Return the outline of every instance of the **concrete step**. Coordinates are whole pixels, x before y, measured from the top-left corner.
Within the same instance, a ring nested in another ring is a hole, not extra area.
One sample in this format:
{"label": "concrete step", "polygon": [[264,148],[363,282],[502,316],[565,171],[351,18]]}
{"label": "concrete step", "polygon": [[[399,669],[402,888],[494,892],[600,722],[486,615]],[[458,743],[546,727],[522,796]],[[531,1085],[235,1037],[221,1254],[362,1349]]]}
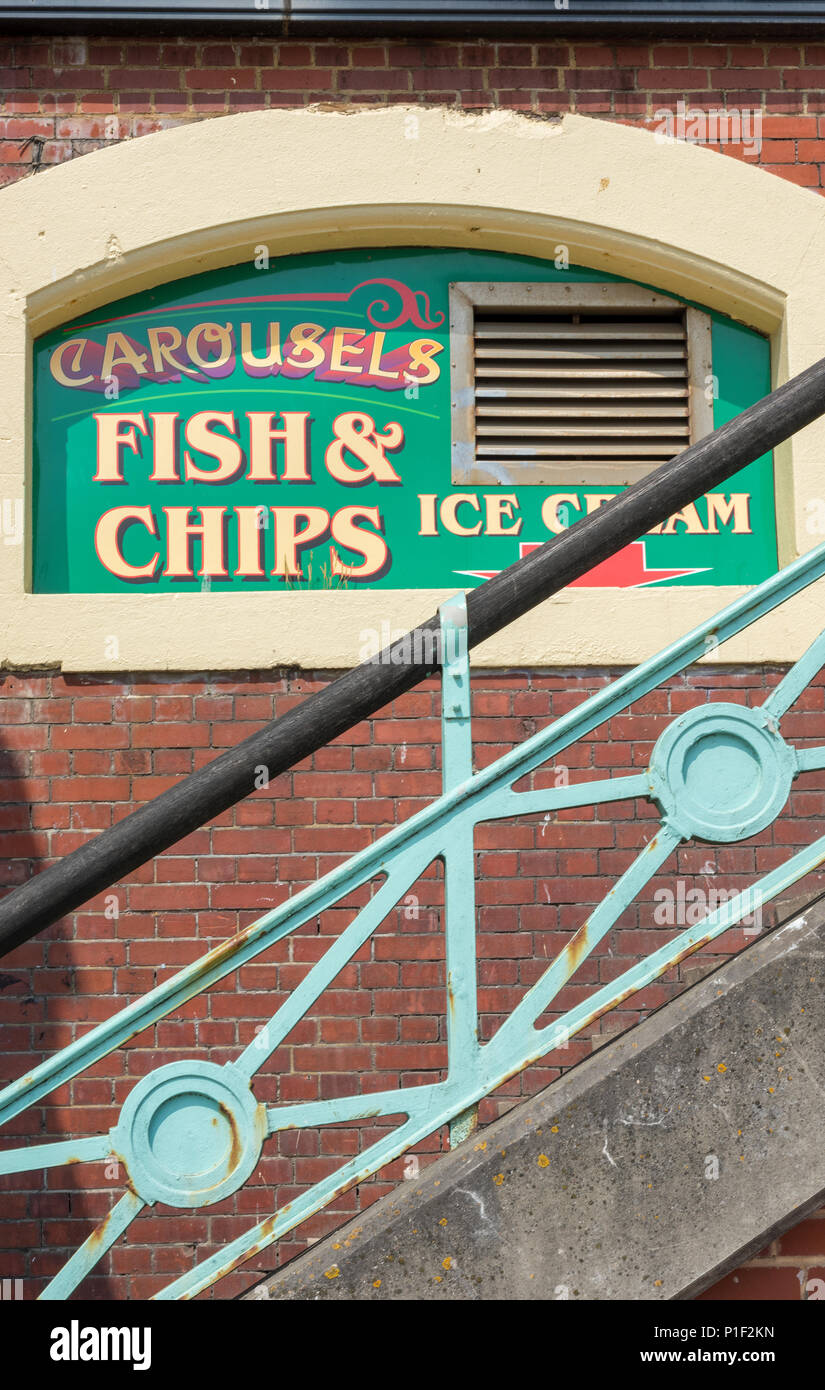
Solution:
{"label": "concrete step", "polygon": [[692,1298],[824,1203],[825,1192],[825,901],[771,931],[651,1016],[576,1066],[551,1086],[428,1167],[423,1173],[245,1294],[245,1299],[473,1299],[667,1300]]}

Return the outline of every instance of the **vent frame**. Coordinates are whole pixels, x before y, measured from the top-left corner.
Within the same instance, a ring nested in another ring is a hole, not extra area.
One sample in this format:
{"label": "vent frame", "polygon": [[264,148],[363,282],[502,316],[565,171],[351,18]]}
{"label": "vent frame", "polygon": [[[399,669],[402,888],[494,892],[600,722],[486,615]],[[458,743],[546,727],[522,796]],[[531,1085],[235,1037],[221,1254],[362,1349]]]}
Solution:
{"label": "vent frame", "polygon": [[622,282],[547,283],[543,282],[455,282],[449,286],[452,407],[451,483],[490,486],[539,485],[627,485],[647,475],[662,463],[662,456],[647,459],[634,450],[626,459],[514,457],[491,461],[477,456],[475,363],[477,310],[492,312],[514,310],[514,317],[536,314],[598,313],[608,317],[635,316],[655,318],[683,314],[686,354],[687,432],[682,449],[713,431],[713,403],[706,393],[707,378],[712,375],[711,322],[709,315],[670,296]]}

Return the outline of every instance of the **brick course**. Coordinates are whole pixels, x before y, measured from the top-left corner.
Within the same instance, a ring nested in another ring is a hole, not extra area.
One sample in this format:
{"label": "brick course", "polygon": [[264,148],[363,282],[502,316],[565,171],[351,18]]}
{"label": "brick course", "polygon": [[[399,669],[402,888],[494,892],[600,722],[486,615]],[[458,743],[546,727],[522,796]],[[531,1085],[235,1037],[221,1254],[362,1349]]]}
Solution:
{"label": "brick course", "polygon": [[41,168],[75,158],[110,144],[199,119],[257,109],[302,107],[317,103],[372,104],[446,104],[471,111],[508,108],[549,116],[572,111],[656,129],[661,126],[660,108],[672,109],[679,99],[702,108],[757,108],[764,113],[762,149],[756,154],[740,143],[716,146],[729,156],[748,159],[793,182],[820,189],[825,158],[825,45],[758,43],[506,43],[381,41],[363,44],[298,41],[182,39],[156,41],[122,38],[0,38],[0,187],[28,175],[39,157]]}

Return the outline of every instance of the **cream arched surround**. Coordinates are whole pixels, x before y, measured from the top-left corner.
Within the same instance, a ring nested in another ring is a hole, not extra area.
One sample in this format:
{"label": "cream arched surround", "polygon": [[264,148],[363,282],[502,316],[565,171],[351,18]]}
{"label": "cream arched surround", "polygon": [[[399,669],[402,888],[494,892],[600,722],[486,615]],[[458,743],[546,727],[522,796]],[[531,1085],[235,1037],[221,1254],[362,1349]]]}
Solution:
{"label": "cream arched surround", "polygon": [[[259,112],[201,122],[118,145],[28,179],[3,192],[0,243],[0,498],[29,498],[30,338],[81,312],[159,282],[253,257],[255,246],[265,241],[272,256],[333,247],[418,244],[478,247],[552,257],[558,243],[567,244],[571,260],[685,295],[772,335],[775,381],[784,380],[825,354],[825,199],[731,158],[603,120],[572,116],[551,122],[500,112],[471,116],[440,108]],[[67,670],[192,670],[295,666],[338,669],[357,662],[362,630],[373,627],[406,628],[429,616],[445,592],[403,591],[97,596],[27,594],[27,547],[0,543],[0,666],[62,666]],[[558,596],[477,650],[475,664],[509,666],[627,664],[643,658],[733,597],[738,589],[655,589],[636,591],[574,590]],[[825,494],[825,424],[817,422],[776,453],[782,564],[820,539],[806,532],[806,501]],[[822,626],[817,588],[720,650],[722,661],[791,660]]]}

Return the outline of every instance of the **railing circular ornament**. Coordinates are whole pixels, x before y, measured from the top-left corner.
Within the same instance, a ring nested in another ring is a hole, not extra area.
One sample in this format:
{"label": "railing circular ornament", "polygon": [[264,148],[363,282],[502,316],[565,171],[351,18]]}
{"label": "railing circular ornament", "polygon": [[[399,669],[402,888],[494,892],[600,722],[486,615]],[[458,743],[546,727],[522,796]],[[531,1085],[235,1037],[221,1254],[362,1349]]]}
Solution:
{"label": "railing circular ornament", "polygon": [[661,735],[654,748],[650,768],[652,793],[667,820],[685,837],[715,842],[733,842],[753,836],[773,822],[787,801],[796,768],[795,754],[778,732],[769,716],[762,710],[721,702],[700,706],[679,717]]}
{"label": "railing circular ornament", "polygon": [[194,1060],[171,1063],[142,1078],[127,1098],[114,1133],[114,1148],[123,1161],[136,1194],[147,1203],[162,1202],[171,1206],[192,1207],[211,1205],[237,1190],[255,1170],[266,1131],[265,1108],[256,1102],[247,1082],[229,1068]]}

